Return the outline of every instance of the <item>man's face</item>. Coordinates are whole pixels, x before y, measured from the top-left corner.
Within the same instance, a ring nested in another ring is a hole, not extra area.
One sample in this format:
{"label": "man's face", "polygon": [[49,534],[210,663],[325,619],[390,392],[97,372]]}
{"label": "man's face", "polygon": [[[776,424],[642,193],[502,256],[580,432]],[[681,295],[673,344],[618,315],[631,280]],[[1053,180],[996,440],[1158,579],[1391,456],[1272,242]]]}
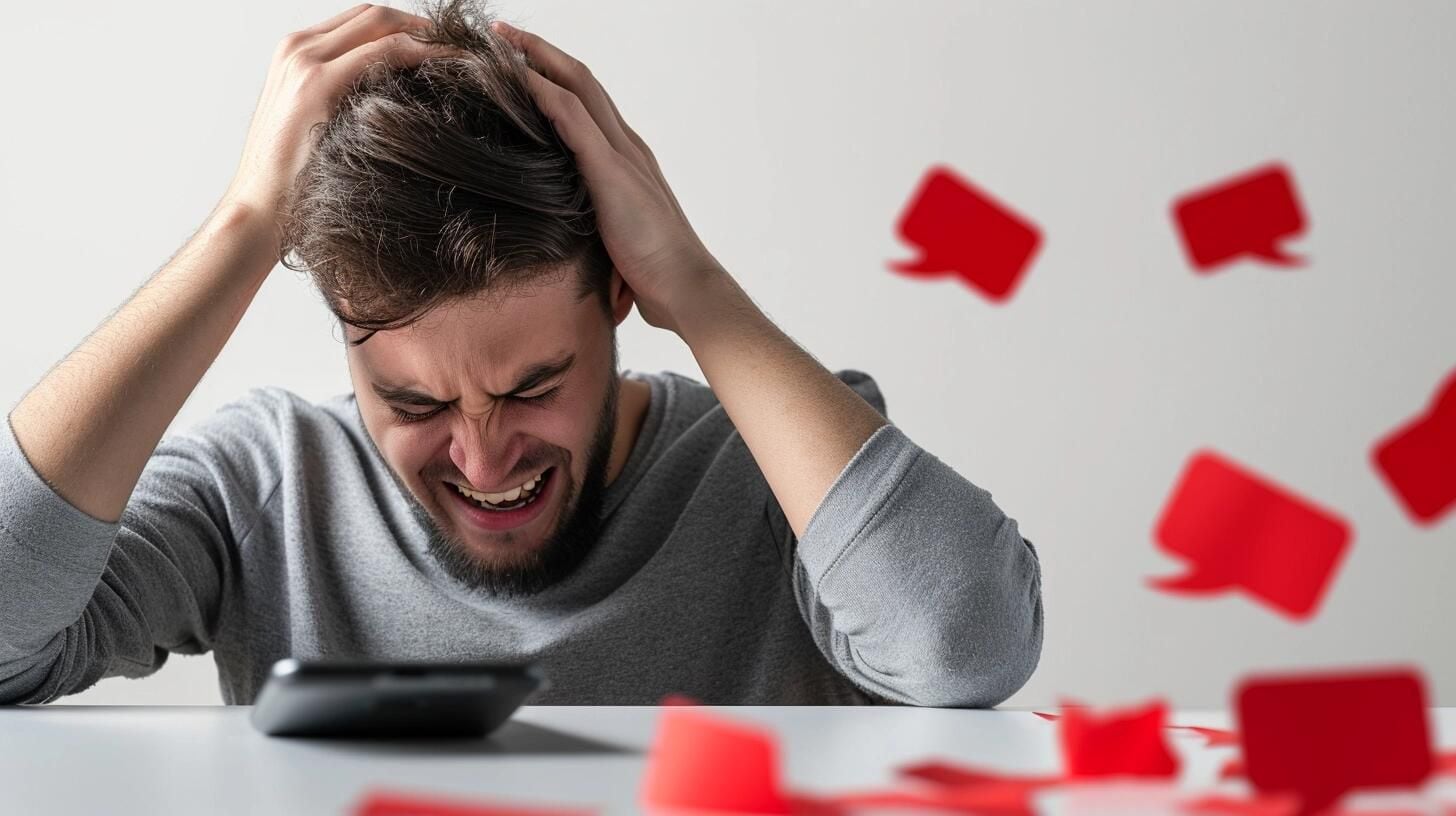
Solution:
{"label": "man's face", "polygon": [[[430,537],[429,550],[450,575],[472,587],[501,595],[530,594],[561,580],[582,561],[597,537],[601,502],[617,419],[618,375],[614,323],[607,320],[595,295],[577,303],[575,274],[521,293],[445,304],[408,327],[377,333],[347,353],[361,418],[373,442]],[[631,307],[614,273],[613,293],[619,322]],[[356,340],[367,332],[346,326],[347,339]],[[534,482],[534,488],[513,497],[512,490]]]}

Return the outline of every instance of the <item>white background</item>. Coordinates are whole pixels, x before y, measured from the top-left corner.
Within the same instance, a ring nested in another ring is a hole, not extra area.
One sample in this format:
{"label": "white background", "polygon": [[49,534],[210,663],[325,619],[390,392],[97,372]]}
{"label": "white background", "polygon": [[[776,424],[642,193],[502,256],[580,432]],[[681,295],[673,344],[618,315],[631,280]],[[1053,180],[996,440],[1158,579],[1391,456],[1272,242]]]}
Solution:
{"label": "white background", "polygon": [[[1041,550],[1047,634],[1039,671],[1009,705],[1048,706],[1064,695],[1106,705],[1164,695],[1180,706],[1223,706],[1235,679],[1252,670],[1400,662],[1423,666],[1436,704],[1456,705],[1456,653],[1447,626],[1455,614],[1456,512],[1431,529],[1413,526],[1368,464],[1371,443],[1421,410],[1456,360],[1456,276],[1450,256],[1456,169],[1452,84],[1456,5],[1440,3],[1100,3],[609,2],[501,3],[500,16],[540,33],[588,64],[651,146],[703,240],[775,321],[832,369],[861,368],[880,381],[891,418],[914,440],[989,491]],[[249,3],[33,4],[6,24],[4,121],[0,131],[0,232],[7,259],[0,294],[0,400],[7,408],[186,241],[228,185],[276,40],[342,10],[344,3],[259,0]],[[1144,578],[1182,571],[1154,549],[1150,529],[1188,455],[1209,445],[1343,515],[1355,528],[1354,544],[1315,621],[1299,625],[1239,595],[1193,602],[1149,591]],[[997,307],[952,280],[919,283],[887,272],[886,261],[915,255],[895,238],[894,224],[924,170],[944,162],[1039,224],[1047,239],[1015,298]],[[275,383],[317,400],[349,390],[341,345],[316,292],[280,266],[173,427],[190,424],[254,385]],[[1312,259],[1297,272],[1238,263],[1211,277],[1192,274],[1167,214],[1175,196],[1273,159],[1290,166],[1312,229],[1289,249]],[[68,702],[219,703],[212,659],[176,657],[146,680],[109,679]],[[632,316],[621,330],[623,368],[701,374],[684,344]]]}

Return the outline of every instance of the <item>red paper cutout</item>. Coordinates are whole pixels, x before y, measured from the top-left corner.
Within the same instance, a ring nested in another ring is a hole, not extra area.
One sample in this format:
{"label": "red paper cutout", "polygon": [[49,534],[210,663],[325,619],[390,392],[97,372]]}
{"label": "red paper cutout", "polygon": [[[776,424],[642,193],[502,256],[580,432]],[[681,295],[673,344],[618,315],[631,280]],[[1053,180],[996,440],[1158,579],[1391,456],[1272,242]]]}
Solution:
{"label": "red paper cutout", "polygon": [[1399,499],[1404,509],[1417,523],[1429,525],[1456,506],[1456,371],[1453,371],[1440,387],[1425,412],[1394,431],[1375,445],[1372,455],[1376,469]]}
{"label": "red paper cutout", "polygon": [[879,792],[840,795],[823,799],[794,798],[795,816],[846,816],[859,813],[865,809],[883,808],[925,810],[941,813],[959,813],[968,816],[1035,816],[1029,803],[1024,803],[1018,798],[1018,793],[995,783],[964,788],[949,788],[931,793]]}
{"label": "red paper cutout", "polygon": [[1338,674],[1268,676],[1244,680],[1235,694],[1247,776],[1256,789],[1265,793],[1295,792],[1301,797],[1301,813],[1317,813],[1335,803],[1346,791],[1361,787],[1414,787],[1425,781],[1433,767],[1423,684],[1418,674],[1407,669]]}
{"label": "red paper cutout", "polygon": [[[1235,732],[1225,729],[1197,726],[1165,725],[1166,730],[1187,731],[1204,737],[1206,747],[1238,746],[1239,742],[1238,736]],[[1032,712],[1037,716],[1045,720],[1054,722],[1061,718],[1059,714],[1043,712]]]}
{"label": "red paper cutout", "polygon": [[643,803],[649,807],[669,809],[677,808],[762,814],[791,814],[794,808],[779,783],[776,744],[770,732],[712,717],[689,705],[673,705],[660,709],[660,724],[644,776]]}
{"label": "red paper cutout", "polygon": [[355,816],[591,816],[596,810],[569,809],[495,805],[458,799],[450,799],[384,790],[368,792],[354,811]]}
{"label": "red paper cutout", "polygon": [[1021,816],[1034,813],[1034,798],[1038,791],[1064,783],[1066,777],[1059,775],[1030,776],[1010,774],[943,762],[929,762],[900,768],[899,775],[938,785],[958,803],[985,813]]}
{"label": "red paper cutout", "polygon": [[1174,202],[1173,217],[1179,228],[1185,250],[1196,271],[1201,274],[1211,274],[1220,266],[1244,255],[1252,255],[1272,264],[1290,266],[1302,264],[1303,259],[1286,253],[1279,243],[1303,232],[1306,224],[1289,172],[1282,164],[1274,163],[1187,195]]}
{"label": "red paper cutout", "polygon": [[899,775],[947,787],[966,787],[975,785],[1006,784],[1028,787],[1043,787],[1060,783],[1065,778],[1060,775],[1018,775],[941,761],[931,761],[903,767],[898,770]]}
{"label": "red paper cutout", "polygon": [[1231,730],[1197,726],[1168,725],[1167,729],[1186,731],[1205,737],[1205,746],[1211,748],[1218,747],[1235,746],[1239,745],[1239,737],[1237,733]]}
{"label": "red paper cutout", "polygon": [[1184,802],[1181,806],[1183,811],[1192,814],[1230,814],[1234,816],[1292,816],[1298,812],[1299,800],[1295,796],[1285,795],[1257,796],[1252,798],[1239,798],[1221,795],[1211,795]]}
{"label": "red paper cutout", "polygon": [[1065,708],[1060,721],[1059,736],[1068,779],[1113,776],[1174,777],[1179,769],[1179,760],[1168,747],[1163,729],[1167,708],[1163,702],[1155,702],[1138,709],[1127,709],[1098,714],[1079,708]]}
{"label": "red paper cutout", "polygon": [[1315,611],[1347,549],[1351,533],[1347,522],[1212,451],[1199,451],[1190,460],[1154,531],[1160,549],[1190,561],[1190,572],[1184,576],[1149,579],[1154,588],[1173,593],[1214,593],[1237,587],[1294,619],[1308,619]]}
{"label": "red paper cutout", "polygon": [[1038,228],[943,165],[928,170],[898,226],[901,239],[919,248],[922,254],[914,261],[891,261],[890,268],[897,273],[922,279],[958,275],[963,282],[994,302],[1003,302],[1011,297],[1042,240]]}

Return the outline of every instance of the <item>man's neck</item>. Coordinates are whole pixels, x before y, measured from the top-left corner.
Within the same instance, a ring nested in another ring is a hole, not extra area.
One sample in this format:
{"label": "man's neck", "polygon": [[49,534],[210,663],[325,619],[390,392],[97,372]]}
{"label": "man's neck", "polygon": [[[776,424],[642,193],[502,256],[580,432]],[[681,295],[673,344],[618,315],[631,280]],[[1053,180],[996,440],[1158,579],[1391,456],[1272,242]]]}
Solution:
{"label": "man's neck", "polygon": [[651,397],[651,387],[649,383],[623,376],[620,383],[616,426],[610,458],[605,479],[607,485],[612,484],[624,468],[634,447],[649,408]]}

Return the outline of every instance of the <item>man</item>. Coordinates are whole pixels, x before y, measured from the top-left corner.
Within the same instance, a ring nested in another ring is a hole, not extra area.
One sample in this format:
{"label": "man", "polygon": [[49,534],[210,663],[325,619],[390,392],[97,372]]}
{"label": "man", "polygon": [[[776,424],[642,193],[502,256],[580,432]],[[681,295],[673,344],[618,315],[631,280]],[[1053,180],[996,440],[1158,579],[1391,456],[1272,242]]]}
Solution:
{"label": "man", "polygon": [[[539,703],[653,703],[676,691],[709,703],[873,703],[987,707],[1014,693],[1035,669],[1043,636],[1039,562],[1015,524],[980,490],[890,424],[875,382],[856,370],[833,375],[776,328],[697,239],[650,152],[585,67],[537,36],[491,22],[471,4],[455,0],[420,17],[366,4],[285,38],[276,52],[235,180],[204,226],[172,261],[19,403],[0,446],[0,702],[47,702],[111,677],[154,673],[170,653],[215,652],[225,702],[251,703],[273,661],[283,657],[539,661],[552,684]],[[255,389],[188,433],[161,437],[278,260],[310,273],[344,328],[354,393],[314,405],[278,388]],[[700,363],[707,385],[673,373],[619,375],[614,331],[635,306],[648,323],[681,336]]]}

